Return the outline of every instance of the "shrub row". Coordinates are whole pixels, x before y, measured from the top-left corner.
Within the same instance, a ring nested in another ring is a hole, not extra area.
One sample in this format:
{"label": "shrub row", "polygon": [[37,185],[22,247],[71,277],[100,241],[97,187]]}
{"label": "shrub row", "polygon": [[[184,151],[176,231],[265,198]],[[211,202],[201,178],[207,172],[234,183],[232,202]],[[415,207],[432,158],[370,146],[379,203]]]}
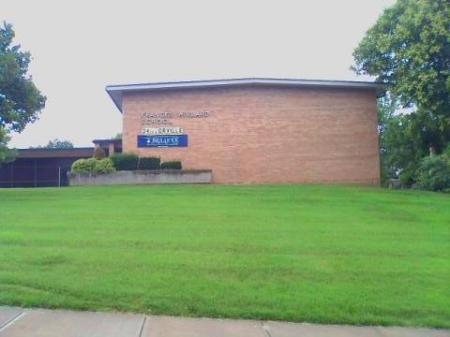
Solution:
{"label": "shrub row", "polygon": [[148,170],[171,169],[181,170],[182,166],[180,161],[170,161],[161,163],[160,158],[156,157],[139,157],[134,154],[115,154],[107,158],[101,159],[103,154],[99,151],[94,153],[95,158],[83,159],[79,159],[72,164],[71,172],[77,174],[95,174],[93,175],[111,173],[117,170],[119,171],[128,170]]}
{"label": "shrub row", "polygon": [[421,162],[418,172],[417,186],[421,189],[435,191],[439,191],[450,192],[450,145],[443,154],[424,158]]}
{"label": "shrub row", "polygon": [[138,166],[138,162],[139,160],[138,156],[137,156],[133,154],[115,154],[110,156],[110,158],[112,161],[116,170],[120,171],[121,170],[136,170]]}
{"label": "shrub row", "polygon": [[129,154],[123,153],[121,154],[115,154],[109,157],[113,163],[115,168],[119,171],[124,170],[147,170],[170,169],[182,169],[181,161],[170,161],[161,163],[160,158],[156,157],[139,157],[134,154]]}
{"label": "shrub row", "polygon": [[114,172],[115,170],[113,163],[109,158],[101,159],[90,158],[88,159],[80,159],[76,161],[72,164],[71,171],[72,173],[81,174],[95,174],[93,175],[101,174],[105,174]]}
{"label": "shrub row", "polygon": [[181,170],[182,168],[181,162],[179,161],[169,161],[161,163],[161,169],[172,169]]}
{"label": "shrub row", "polygon": [[143,170],[156,170],[161,168],[161,163],[160,158],[156,157],[140,157],[138,163],[138,169]]}

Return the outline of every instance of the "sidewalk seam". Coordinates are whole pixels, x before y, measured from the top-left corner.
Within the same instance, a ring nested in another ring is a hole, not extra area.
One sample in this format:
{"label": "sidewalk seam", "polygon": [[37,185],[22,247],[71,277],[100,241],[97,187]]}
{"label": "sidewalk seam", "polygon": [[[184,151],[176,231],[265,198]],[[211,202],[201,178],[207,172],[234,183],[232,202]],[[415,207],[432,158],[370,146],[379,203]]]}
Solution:
{"label": "sidewalk seam", "polygon": [[4,331],[7,328],[18,320],[24,315],[25,315],[25,311],[22,311],[12,318],[4,323],[4,324],[0,326],[0,332]]}
{"label": "sidewalk seam", "polygon": [[266,326],[265,321],[261,321],[261,326],[262,328],[265,332],[267,336],[268,337],[272,337],[269,330],[268,326]]}
{"label": "sidewalk seam", "polygon": [[144,316],[144,318],[141,325],[140,331],[138,337],[142,337],[143,332],[144,328],[147,318],[147,316]]}

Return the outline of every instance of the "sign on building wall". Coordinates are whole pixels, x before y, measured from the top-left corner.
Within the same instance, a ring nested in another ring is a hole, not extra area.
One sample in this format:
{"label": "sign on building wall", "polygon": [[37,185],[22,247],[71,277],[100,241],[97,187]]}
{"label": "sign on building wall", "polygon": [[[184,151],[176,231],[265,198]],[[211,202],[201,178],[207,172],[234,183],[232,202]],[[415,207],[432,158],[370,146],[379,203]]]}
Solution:
{"label": "sign on building wall", "polygon": [[159,125],[168,126],[172,125],[172,119],[202,119],[210,117],[209,112],[203,111],[201,112],[144,112],[141,116],[141,120],[143,125],[151,126],[155,126]]}
{"label": "sign on building wall", "polygon": [[198,112],[144,112],[141,116],[141,133],[137,138],[137,144],[138,148],[155,147],[159,148],[176,147],[188,147],[188,137],[183,128],[179,127],[173,126],[173,120],[182,119],[204,119],[210,116],[209,112],[203,111]]}
{"label": "sign on building wall", "polygon": [[158,127],[150,127],[144,126],[142,130],[142,134],[147,135],[180,135],[184,133],[184,130],[180,127],[172,127],[168,126]]}
{"label": "sign on building wall", "polygon": [[138,135],[137,140],[138,146],[139,148],[152,147],[162,148],[171,147],[188,147],[188,136],[184,134],[185,135]]}

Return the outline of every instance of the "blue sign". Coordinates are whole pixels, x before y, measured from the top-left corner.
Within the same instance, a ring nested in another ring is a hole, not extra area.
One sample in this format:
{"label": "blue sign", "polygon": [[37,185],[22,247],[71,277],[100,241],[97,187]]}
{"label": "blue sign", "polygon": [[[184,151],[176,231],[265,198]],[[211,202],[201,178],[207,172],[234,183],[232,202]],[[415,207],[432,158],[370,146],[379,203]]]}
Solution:
{"label": "blue sign", "polygon": [[137,140],[137,144],[138,148],[149,147],[159,147],[157,148],[166,147],[188,147],[188,135],[138,135]]}

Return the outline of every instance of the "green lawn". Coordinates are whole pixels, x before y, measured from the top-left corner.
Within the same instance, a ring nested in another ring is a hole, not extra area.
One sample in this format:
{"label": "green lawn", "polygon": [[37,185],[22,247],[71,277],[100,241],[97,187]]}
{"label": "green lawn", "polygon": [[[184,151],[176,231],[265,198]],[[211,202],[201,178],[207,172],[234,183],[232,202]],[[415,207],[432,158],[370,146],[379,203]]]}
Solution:
{"label": "green lawn", "polygon": [[450,196],[441,194],[391,191],[372,188],[307,186],[165,186],[22,189],[0,190],[0,304],[39,307],[129,311],[175,315],[263,319],[333,323],[428,326],[450,328]]}

